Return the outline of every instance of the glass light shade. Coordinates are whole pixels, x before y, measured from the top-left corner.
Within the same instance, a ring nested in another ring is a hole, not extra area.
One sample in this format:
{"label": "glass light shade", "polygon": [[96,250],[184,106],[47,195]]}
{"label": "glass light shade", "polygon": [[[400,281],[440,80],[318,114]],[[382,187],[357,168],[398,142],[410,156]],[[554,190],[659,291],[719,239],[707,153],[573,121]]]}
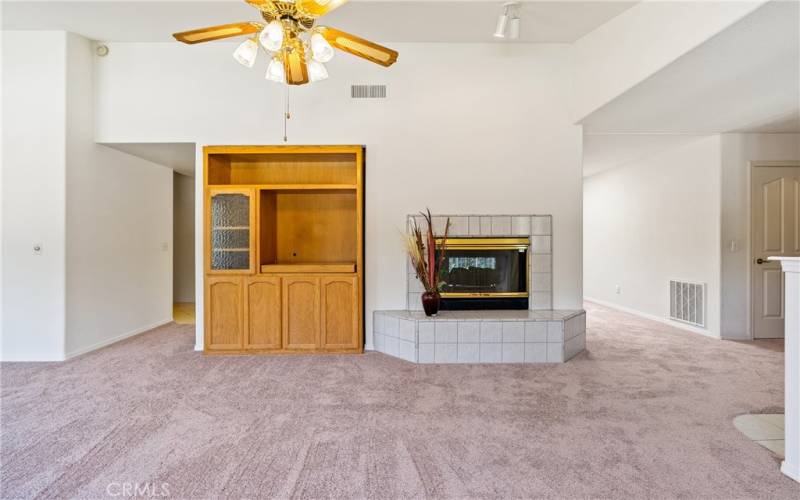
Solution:
{"label": "glass light shade", "polygon": [[505,38],[506,25],[509,17],[505,14],[501,14],[498,19],[494,36],[498,38]]}
{"label": "glass light shade", "polygon": [[258,52],[258,44],[252,39],[248,39],[239,45],[233,54],[233,57],[241,64],[249,68],[252,68],[255,62]]}
{"label": "glass light shade", "polygon": [[267,79],[279,83],[285,83],[286,80],[284,66],[281,60],[277,58],[273,58],[269,63],[265,77]]}
{"label": "glass light shade", "polygon": [[277,20],[273,20],[263,29],[259,35],[259,40],[262,45],[266,49],[273,52],[280,50],[283,44],[284,32],[282,23]]}
{"label": "glass light shade", "polygon": [[509,38],[513,39],[517,39],[519,37],[520,23],[520,18],[515,17],[510,20],[509,27]]}
{"label": "glass light shade", "polygon": [[327,70],[323,64],[317,61],[312,59],[307,64],[307,68],[310,81],[313,82],[320,81],[328,78],[328,74]]}
{"label": "glass light shade", "polygon": [[324,37],[320,33],[316,33],[311,36],[310,43],[313,59],[321,63],[327,62],[331,60],[334,54],[334,50]]}

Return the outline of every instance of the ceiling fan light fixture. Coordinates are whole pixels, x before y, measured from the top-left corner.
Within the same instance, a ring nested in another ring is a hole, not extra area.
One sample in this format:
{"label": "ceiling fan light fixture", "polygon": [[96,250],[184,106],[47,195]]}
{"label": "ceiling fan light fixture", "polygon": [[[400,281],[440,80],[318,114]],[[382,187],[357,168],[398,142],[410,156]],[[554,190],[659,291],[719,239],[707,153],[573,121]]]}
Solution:
{"label": "ceiling fan light fixture", "polygon": [[266,49],[273,52],[280,50],[283,44],[284,34],[283,24],[278,20],[273,20],[265,26],[259,35],[259,40],[262,45]]}
{"label": "ceiling fan light fixture", "polygon": [[232,57],[246,67],[253,68],[260,49],[265,51],[267,59],[266,80],[297,86],[328,78],[328,71],[324,64],[332,59],[336,49],[384,67],[389,67],[397,61],[398,52],[389,48],[332,27],[317,24],[318,19],[345,4],[348,0],[244,0],[244,2],[258,10],[263,21],[249,21],[224,24],[174,33],[173,37],[181,43],[196,44],[237,37],[247,37],[245,41],[236,47]]}
{"label": "ceiling fan light fixture", "polygon": [[513,17],[510,21],[508,26],[509,36],[510,39],[518,39],[520,30],[520,19],[517,17]]}
{"label": "ceiling fan light fixture", "polygon": [[265,78],[271,81],[278,83],[286,83],[286,77],[283,63],[278,57],[273,57],[268,66]]}
{"label": "ceiling fan light fixture", "polygon": [[307,64],[307,68],[310,81],[313,82],[324,80],[328,78],[328,73],[326,67],[322,63],[312,59]]}
{"label": "ceiling fan light fixture", "polygon": [[248,68],[252,68],[255,62],[258,52],[258,45],[254,38],[249,38],[240,44],[234,52],[233,56],[239,63]]}
{"label": "ceiling fan light fixture", "polygon": [[326,39],[319,33],[314,33],[311,37],[310,42],[310,46],[313,59],[318,62],[323,63],[330,61],[333,57],[334,53],[333,49]]}

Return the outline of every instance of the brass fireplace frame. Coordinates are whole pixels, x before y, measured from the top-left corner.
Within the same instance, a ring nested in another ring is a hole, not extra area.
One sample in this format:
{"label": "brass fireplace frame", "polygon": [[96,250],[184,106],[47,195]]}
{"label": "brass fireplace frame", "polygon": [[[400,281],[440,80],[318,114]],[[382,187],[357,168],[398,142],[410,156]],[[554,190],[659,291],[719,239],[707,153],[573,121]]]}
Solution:
{"label": "brass fireplace frame", "polygon": [[[525,272],[526,280],[526,292],[473,292],[467,293],[441,292],[441,298],[527,298],[530,294],[530,263],[531,257],[529,237],[475,237],[473,238],[447,238],[446,249],[475,250],[526,250],[526,258]],[[436,238],[436,245],[437,249],[441,248],[442,238]]]}

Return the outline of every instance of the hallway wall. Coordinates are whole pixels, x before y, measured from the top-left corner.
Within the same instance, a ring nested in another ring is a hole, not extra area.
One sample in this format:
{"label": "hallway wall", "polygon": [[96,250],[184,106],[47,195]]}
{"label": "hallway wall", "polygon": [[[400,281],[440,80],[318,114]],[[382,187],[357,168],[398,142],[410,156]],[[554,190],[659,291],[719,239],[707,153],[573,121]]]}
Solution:
{"label": "hallway wall", "polygon": [[94,43],[81,36],[69,33],[67,37],[66,208],[66,328],[65,357],[75,356],[171,321],[172,257],[172,171],[168,168],[94,143],[93,71]]}
{"label": "hallway wall", "polygon": [[720,210],[719,176],[720,172],[720,137],[716,135],[696,139],[678,147],[656,153],[611,170],[586,178],[584,183],[584,289],[586,298],[636,312],[663,321],[669,321],[669,279],[677,279],[707,283],[707,327],[702,332],[715,336],[720,335],[720,264],[719,234]]}
{"label": "hallway wall", "polygon": [[194,178],[175,173],[173,179],[173,302],[195,303],[195,224],[194,217],[195,211]]}

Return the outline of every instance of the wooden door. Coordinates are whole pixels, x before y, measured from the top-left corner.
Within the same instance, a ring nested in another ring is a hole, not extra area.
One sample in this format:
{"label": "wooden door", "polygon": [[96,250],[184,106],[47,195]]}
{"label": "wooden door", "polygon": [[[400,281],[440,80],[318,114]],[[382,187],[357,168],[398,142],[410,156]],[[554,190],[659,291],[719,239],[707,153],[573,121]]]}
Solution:
{"label": "wooden door", "polygon": [[256,210],[254,190],[247,188],[209,188],[206,203],[206,240],[208,250],[206,254],[206,272],[212,274],[255,274],[255,242],[257,233],[254,229],[256,225]]}
{"label": "wooden door", "polygon": [[321,344],[324,349],[356,349],[360,347],[359,328],[357,276],[342,276],[340,277],[322,277],[321,282]]}
{"label": "wooden door", "polygon": [[252,277],[246,279],[245,289],[244,312],[245,328],[244,345],[245,349],[281,349],[282,343],[282,336],[281,279],[277,277]]}
{"label": "wooden door", "polygon": [[320,343],[320,279],[316,277],[295,276],[282,278],[283,305],[283,341],[285,349],[308,350],[317,349]]}
{"label": "wooden door", "polygon": [[784,338],[784,299],[783,276],[780,263],[766,260],[771,256],[800,256],[800,171],[800,167],[788,166],[753,167],[751,180],[752,192],[752,261],[751,298],[753,318],[753,338]]}
{"label": "wooden door", "polygon": [[206,291],[205,346],[207,350],[237,350],[242,348],[243,338],[243,325],[242,277],[233,276],[208,276],[206,280]]}

